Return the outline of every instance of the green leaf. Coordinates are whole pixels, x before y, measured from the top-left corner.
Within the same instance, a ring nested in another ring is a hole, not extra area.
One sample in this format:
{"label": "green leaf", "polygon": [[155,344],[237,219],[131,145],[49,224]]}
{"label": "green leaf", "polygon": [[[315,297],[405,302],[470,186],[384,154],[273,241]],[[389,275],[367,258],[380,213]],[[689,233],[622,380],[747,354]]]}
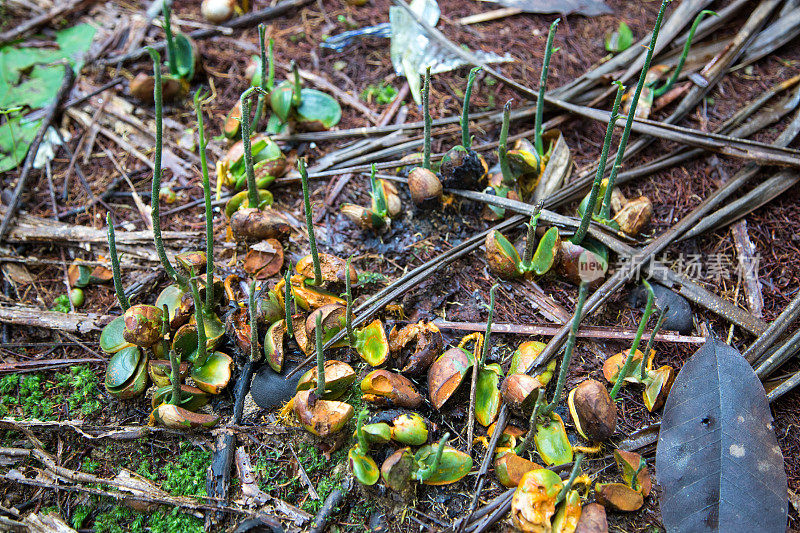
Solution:
{"label": "green leaf", "polygon": [[60,65],[45,66],[41,65],[35,65],[28,79],[7,91],[4,96],[0,98],[0,108],[5,108],[21,106],[26,106],[34,109],[46,106],[55,97],[62,82],[64,71],[64,67]]}
{"label": "green leaf", "polygon": [[618,53],[624,51],[632,45],[633,41],[633,35],[631,30],[625,22],[620,22],[617,30],[606,34],[605,41],[605,46],[606,50],[612,53]]}
{"label": "green leaf", "polygon": [[22,123],[20,117],[15,117],[10,119],[5,123],[0,126],[0,172],[4,172],[17,167],[24,159],[27,153],[28,149],[40,126],[41,120],[26,123]]}

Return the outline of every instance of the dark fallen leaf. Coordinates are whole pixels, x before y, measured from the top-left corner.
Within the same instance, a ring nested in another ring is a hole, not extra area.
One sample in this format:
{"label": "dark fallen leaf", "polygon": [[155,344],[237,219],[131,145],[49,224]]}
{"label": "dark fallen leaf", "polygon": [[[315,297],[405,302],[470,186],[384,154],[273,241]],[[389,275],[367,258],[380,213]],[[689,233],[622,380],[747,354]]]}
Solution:
{"label": "dark fallen leaf", "polygon": [[772,425],[772,418],[764,389],[753,370],[738,351],[711,336],[683,367],[676,379],[666,403],[657,447],[656,462],[657,478],[663,490],[660,506],[664,525],[669,532],[782,532],[786,530],[788,515],[788,489],[783,459]]}
{"label": "dark fallen leaf", "polygon": [[614,11],[601,0],[492,0],[504,6],[516,8],[528,13],[559,13],[563,15],[576,14],[587,16],[595,16],[605,14],[609,14]]}

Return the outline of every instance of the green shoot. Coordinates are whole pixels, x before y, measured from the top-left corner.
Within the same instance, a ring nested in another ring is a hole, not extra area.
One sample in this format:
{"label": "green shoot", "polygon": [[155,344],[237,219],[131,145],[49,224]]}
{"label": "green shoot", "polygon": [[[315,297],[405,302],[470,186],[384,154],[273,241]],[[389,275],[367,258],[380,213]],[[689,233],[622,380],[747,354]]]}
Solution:
{"label": "green shoot", "polygon": [[318,286],[322,283],[322,277],[320,261],[317,249],[313,223],[312,211],[309,192],[308,181],[308,176],[305,159],[299,158],[298,162],[301,179],[302,188],[307,229],[314,269],[314,280],[310,282],[311,285]]}
{"label": "green shoot", "polygon": [[577,334],[585,301],[586,301],[588,290],[588,282],[582,281],[579,287],[578,299],[573,317],[560,368],[553,399],[543,410],[543,414],[549,414],[556,408],[565,384],[567,373],[575,346],[577,337]]}
{"label": "green shoot", "polygon": [[523,271],[530,271],[532,259],[535,251],[535,234],[536,230],[543,206],[544,201],[540,200],[536,205],[529,221],[526,225],[527,229],[526,244],[521,266]]}
{"label": "green shoot", "polygon": [[291,287],[291,264],[290,264],[285,274],[284,299],[285,315],[286,331],[290,337],[294,335],[293,325],[291,304],[293,300],[293,295]]}
{"label": "green shoot", "polygon": [[352,306],[353,302],[351,288],[350,270],[351,258],[346,259],[345,274],[346,307],[346,330],[349,343],[352,347],[355,343],[355,334],[353,330],[352,319]]}
{"label": "green shoot", "polygon": [[378,184],[376,177],[376,166],[373,162],[371,166],[370,182],[371,188],[371,196],[376,214],[382,217],[388,216],[386,204],[386,198],[384,192],[383,187]]}
{"label": "green shoot", "polygon": [[429,106],[430,72],[430,67],[427,67],[425,75],[422,94],[424,121],[424,135],[423,158],[423,168],[430,171],[431,165],[430,161],[431,149],[431,131],[432,123]]}
{"label": "green shoot", "polygon": [[470,70],[468,77],[467,85],[464,98],[464,102],[462,110],[461,126],[462,136],[462,145],[466,152],[470,151],[472,138],[469,133],[469,108],[472,90],[476,74],[481,70],[481,67],[475,67]]}
{"label": "green shoot", "polygon": [[510,124],[510,119],[511,99],[504,106],[502,123],[500,137],[498,147],[498,154],[502,175],[502,181],[505,186],[513,186],[515,179],[512,173],[508,162],[507,153],[507,141]]}
{"label": "green shoot", "polygon": [[[259,121],[262,117],[264,104],[266,99],[266,85],[267,85],[264,74],[264,66],[266,62],[265,31],[265,27],[264,23],[260,23],[258,27],[260,51],[261,72],[260,76],[259,85],[263,92],[259,95],[256,108],[256,112],[250,124],[251,130],[257,130]],[[247,117],[249,120],[249,115]]]}
{"label": "green shoot", "polygon": [[436,471],[441,463],[441,459],[444,449],[444,447],[450,436],[449,431],[441,439],[437,446],[433,462],[428,466],[419,469],[412,475],[416,480],[423,482],[430,478]]}
{"label": "green shoot", "polygon": [[326,386],[324,364],[325,362],[323,348],[322,315],[321,313],[317,313],[316,318],[316,325],[315,329],[316,345],[317,369],[317,375],[316,398],[322,398]]}
{"label": "green shoot", "polygon": [[610,121],[607,128],[595,178],[590,192],[586,210],[583,215],[579,226],[571,240],[573,244],[580,245],[585,237],[594,212],[597,199],[605,171],[608,154],[611,142],[621,100],[625,87],[620,81],[614,81],[617,86],[617,91],[612,108]]}
{"label": "green shoot", "polygon": [[255,295],[256,283],[254,279],[250,284],[248,308],[251,332],[250,341],[251,346],[250,353],[250,361],[255,362],[259,359],[258,340],[258,329],[256,315],[256,308]]}
{"label": "green shoot", "polygon": [[173,33],[171,27],[171,9],[169,3],[165,0],[163,2],[164,24],[164,29],[166,36],[168,55],[167,59],[170,73],[173,76],[178,76],[177,59],[177,51]]}
{"label": "green shoot", "polygon": [[[634,355],[638,348],[645,328],[651,314],[654,300],[654,294],[651,285],[645,280],[642,281],[648,292],[647,301],[644,313],[638,327],[633,343],[622,367],[619,371],[613,388],[610,393],[611,400],[615,400],[618,393],[622,385],[630,370]],[[645,365],[645,356],[643,356],[642,365]]]}
{"label": "green shoot", "polygon": [[240,105],[242,112],[241,126],[244,158],[248,192],[248,205],[252,208],[257,208],[259,203],[257,198],[259,198],[255,178],[251,142],[251,106],[250,95],[253,91],[253,87],[243,92],[240,98]]}
{"label": "green shoot", "polygon": [[292,96],[292,108],[296,110],[299,108],[302,100],[302,86],[299,73],[299,70],[294,60],[292,60],[291,67],[293,74],[294,84],[294,88]]}
{"label": "green shoot", "polygon": [[110,211],[107,215],[108,232],[107,230],[109,248],[112,265],[113,281],[117,299],[123,312],[127,311],[130,307],[130,303],[124,292],[121,279],[121,274],[120,265],[116,249],[115,232],[113,224]]}
{"label": "green shoot", "polygon": [[646,362],[649,358],[656,336],[660,330],[669,310],[669,306],[667,305],[661,310],[655,326],[651,334],[645,349],[641,368],[640,379],[645,381],[647,368]]}
{"label": "green shoot", "polygon": [[533,442],[536,434],[536,420],[543,405],[543,402],[545,395],[540,387],[536,392],[537,396],[534,405],[529,421],[529,429],[521,443],[514,449],[514,453],[520,456],[529,449]]}
{"label": "green shoot", "polygon": [[204,124],[202,108],[200,90],[195,93],[194,100],[194,104],[197,116],[199,141],[198,149],[200,155],[205,208],[206,238],[206,299],[203,310],[205,314],[211,314],[214,300],[214,295],[213,272],[214,268],[213,251],[213,243],[214,239],[213,230],[213,213],[211,201],[211,192],[206,150],[207,144],[204,133]]}
{"label": "green shoot", "polygon": [[614,188],[618,172],[621,167],[625,149],[627,144],[639,99],[643,88],[645,79],[651,63],[663,17],[666,6],[670,0],[663,0],[653,29],[651,40],[647,51],[644,64],[641,71],[639,80],[636,87],[623,131],[609,178],[600,214],[601,219],[609,219],[610,215],[611,194]]}
{"label": "green shoot", "polygon": [[536,151],[540,156],[544,155],[542,136],[542,128],[544,101],[550,61],[553,50],[553,42],[560,19],[556,19],[551,25],[549,29],[544,56],[536,107],[535,122],[535,130],[534,144]]}
{"label": "green shoot", "polygon": [[147,48],[154,64],[154,93],[155,109],[156,137],[151,195],[151,218],[153,229],[154,242],[158,256],[169,278],[177,282],[182,288],[186,288],[186,280],[183,276],[179,275],[170,262],[165,251],[162,238],[160,220],[160,214],[159,193],[161,185],[162,171],[161,165],[163,140],[163,114],[162,81],[160,68],[161,60],[160,55],[153,48]]}
{"label": "green shoot", "polygon": [[170,350],[168,344],[167,340],[169,333],[169,313],[167,304],[163,304],[163,312],[165,319],[162,324],[162,346],[164,353],[168,353],[171,366],[171,381],[172,387],[171,398],[169,403],[173,405],[180,405],[181,388],[180,383],[180,357],[174,350]]}
{"label": "green shoot", "polygon": [[198,367],[204,365],[207,359],[207,340],[204,319],[203,320],[202,306],[197,284],[193,270],[190,284],[195,310],[195,317],[198,333],[198,348],[196,357],[194,363]]}
{"label": "green shoot", "polygon": [[663,86],[658,88],[653,88],[653,97],[656,98],[664,94],[673,86],[680,74],[685,63],[696,30],[705,15],[711,15],[718,16],[718,14],[711,10],[703,10],[697,15],[689,32],[688,37],[678,62],[671,76]]}
{"label": "green shoot", "polygon": [[480,371],[483,367],[489,351],[490,338],[495,306],[495,299],[496,291],[500,284],[494,284],[490,290],[490,301],[482,352],[479,361],[477,361],[476,371]]}
{"label": "green shoot", "polygon": [[358,453],[361,455],[366,455],[369,449],[367,441],[363,431],[363,424],[365,420],[369,413],[366,408],[360,411],[357,420],[356,433]]}
{"label": "green shoot", "polygon": [[584,453],[578,453],[575,457],[573,467],[571,471],[570,475],[567,481],[557,496],[555,504],[557,505],[562,502],[573,485],[575,480],[578,476],[580,472],[580,466],[582,461],[584,457]]}

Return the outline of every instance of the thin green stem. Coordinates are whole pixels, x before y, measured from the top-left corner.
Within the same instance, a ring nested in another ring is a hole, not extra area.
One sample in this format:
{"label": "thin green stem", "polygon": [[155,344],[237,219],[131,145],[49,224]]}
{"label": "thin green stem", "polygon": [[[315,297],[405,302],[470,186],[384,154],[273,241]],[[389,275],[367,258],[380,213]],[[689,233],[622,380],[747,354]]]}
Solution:
{"label": "thin green stem", "polygon": [[351,288],[350,272],[351,258],[346,259],[345,274],[346,307],[346,330],[349,344],[353,346],[356,340],[352,324],[352,306],[353,302]]}
{"label": "thin green stem", "polygon": [[529,421],[529,430],[526,434],[523,440],[514,450],[515,453],[520,456],[529,449],[533,443],[536,433],[536,421],[543,404],[545,395],[541,387],[536,390],[537,395]]}
{"label": "thin green stem", "polygon": [[369,413],[366,408],[360,411],[357,419],[356,434],[357,441],[358,445],[358,451],[360,455],[365,455],[369,452],[369,447],[365,436],[363,430],[363,424],[365,420]]}
{"label": "thin green stem", "polygon": [[537,152],[540,156],[544,155],[542,136],[542,129],[544,102],[550,61],[553,50],[553,42],[560,19],[556,19],[550,26],[547,39],[540,80],[539,90],[536,107],[534,135],[534,146]]}
{"label": "thin green stem", "polygon": [[612,107],[611,116],[605,136],[600,158],[597,170],[589,196],[587,207],[583,215],[578,229],[571,240],[575,245],[580,245],[585,237],[590,223],[595,210],[595,206],[605,171],[607,159],[620,104],[625,88],[623,84],[619,81],[614,81],[617,86],[617,91],[614,102]]}
{"label": "thin green stem", "polygon": [[[654,294],[651,286],[646,280],[642,280],[648,292],[647,301],[644,313],[640,322],[632,345],[623,365],[618,374],[613,388],[610,393],[611,400],[615,400],[618,393],[622,385],[630,370],[634,355],[638,348],[645,328],[651,314],[654,300]],[[642,365],[646,364],[645,363],[643,355]]]}
{"label": "thin green stem", "polygon": [[543,411],[543,414],[550,414],[557,406],[564,387],[567,374],[576,342],[578,330],[584,305],[588,291],[588,282],[582,281],[579,287],[578,299],[572,321],[561,364],[553,398]]}
{"label": "thin green stem", "polygon": [[315,286],[319,286],[322,282],[322,278],[321,267],[316,242],[314,230],[308,182],[308,176],[305,159],[301,158],[298,161],[301,180],[307,229],[314,269],[314,280],[310,283]]}
{"label": "thin green stem", "polygon": [[294,84],[294,88],[292,96],[292,105],[293,109],[297,110],[301,104],[302,98],[301,92],[302,90],[302,86],[299,73],[299,70],[296,63],[292,60],[291,67],[293,72]]}
{"label": "thin green stem", "polygon": [[462,146],[468,152],[471,148],[471,137],[469,133],[469,108],[473,86],[476,74],[481,70],[481,67],[475,67],[470,70],[468,77],[467,85],[464,98],[464,102],[462,110],[461,124],[462,140]]}
{"label": "thin green stem", "polygon": [[252,92],[252,88],[245,91],[240,98],[240,105],[242,112],[241,126],[244,158],[248,192],[248,199],[249,207],[254,208],[258,208],[258,192],[255,178],[251,142],[251,119],[251,104],[249,96]]}
{"label": "thin green stem", "polygon": [[633,97],[624,128],[617,151],[615,160],[609,178],[600,214],[601,218],[608,219],[610,215],[611,194],[614,188],[618,172],[621,167],[624,154],[632,126],[641,92],[643,88],[645,79],[650,66],[666,6],[671,0],[663,0],[653,29],[651,39],[640,75]]}
{"label": "thin green stem", "polygon": [[152,48],[147,48],[154,64],[154,90],[156,137],[151,195],[151,218],[153,229],[154,242],[158,256],[169,278],[177,282],[182,288],[186,288],[186,280],[183,276],[179,275],[170,262],[166,254],[163,243],[161,231],[159,193],[161,185],[162,171],[161,165],[163,140],[163,115],[162,82],[160,69],[161,59],[159,53]]}
{"label": "thin green stem", "polygon": [[538,223],[543,207],[544,201],[540,200],[535,206],[534,211],[529,221],[526,225],[527,229],[526,242],[522,263],[522,269],[527,272],[531,269],[531,264],[535,249],[535,234]]}
{"label": "thin green stem", "polygon": [[294,335],[291,304],[293,299],[293,295],[291,287],[291,263],[289,266],[285,274],[284,299],[286,330],[290,337]]}
{"label": "thin green stem", "polygon": [[316,345],[317,369],[317,379],[316,394],[317,398],[322,398],[326,386],[324,364],[325,362],[323,348],[322,315],[321,313],[317,313],[316,318],[316,325],[315,329]]}
{"label": "thin green stem", "polygon": [[513,186],[515,181],[508,162],[507,153],[507,141],[510,124],[510,119],[511,99],[504,106],[502,123],[500,137],[498,147],[498,154],[502,177],[502,183],[507,186]]}
{"label": "thin green stem", "polygon": [[171,27],[171,9],[168,2],[164,0],[163,4],[164,22],[164,29],[166,36],[168,55],[168,65],[171,76],[178,76],[177,59],[177,51]]}
{"label": "thin green stem", "polygon": [[[264,23],[260,23],[258,27],[260,51],[261,70],[259,82],[261,89],[265,91],[266,80],[264,74],[264,67],[266,63],[265,31],[265,27]],[[265,93],[261,93],[258,98],[255,115],[250,125],[252,130],[258,130],[258,124],[263,112],[263,108],[266,98]]]}
{"label": "thin green stem", "polygon": [[702,10],[696,17],[690,29],[687,40],[685,44],[681,55],[679,61],[667,82],[662,86],[653,90],[653,95],[655,99],[664,94],[673,86],[680,74],[687,58],[693,38],[697,28],[705,15],[711,15],[718,16],[718,14],[711,10]]}
{"label": "thin green stem", "polygon": [[[266,89],[270,94],[274,87],[275,70],[274,65],[274,39],[270,39],[268,47],[268,55],[267,59],[268,63],[268,73]],[[262,72],[261,74],[263,78],[263,61],[262,64]]]}
{"label": "thin green stem", "polygon": [[493,320],[495,305],[495,297],[499,284],[494,284],[490,290],[490,301],[482,350],[480,360],[476,362],[476,371],[480,372],[484,365],[489,352],[490,338]]}
{"label": "thin green stem", "polygon": [[203,317],[201,300],[199,294],[197,283],[193,271],[190,284],[195,310],[195,318],[198,334],[198,348],[196,357],[194,363],[197,367],[203,366],[207,359],[207,340],[204,320]]}
{"label": "thin green stem", "polygon": [[450,436],[449,432],[442,437],[437,446],[433,461],[431,464],[426,467],[418,469],[415,473],[414,476],[418,481],[423,482],[430,478],[437,470],[441,462],[441,458],[443,454],[444,447]]}
{"label": "thin green stem", "polygon": [[214,239],[213,230],[213,213],[211,199],[211,191],[206,151],[207,143],[205,139],[204,128],[204,122],[202,108],[200,90],[195,93],[194,102],[197,116],[198,126],[199,144],[198,148],[200,156],[205,208],[206,238],[206,299],[204,307],[204,313],[208,314],[212,312],[214,297],[214,286],[213,282],[214,260],[213,243]]}
{"label": "thin green stem", "polygon": [[162,347],[165,353],[167,353],[170,361],[171,369],[171,383],[172,387],[170,404],[175,405],[180,405],[181,390],[180,381],[180,358],[175,350],[170,350],[166,339],[169,334],[168,306],[164,303],[163,308],[163,312],[165,319],[162,324]]}
{"label": "thin green stem", "polygon": [[584,457],[584,453],[579,453],[575,455],[573,467],[567,481],[557,496],[555,504],[556,506],[562,502],[573,485],[580,472],[580,466]]}
{"label": "thin green stem", "polygon": [[256,283],[254,279],[250,284],[248,308],[251,332],[250,339],[251,348],[250,353],[250,361],[255,362],[259,359],[258,340],[258,329],[256,315],[256,308],[255,295]]}
{"label": "thin green stem", "polygon": [[422,96],[423,104],[424,126],[423,131],[424,135],[423,154],[423,168],[429,170],[431,167],[430,157],[431,153],[431,133],[432,121],[430,113],[429,104],[430,76],[430,67],[427,67],[425,72]]}
{"label": "thin green stem", "polygon": [[370,181],[371,189],[371,196],[372,196],[377,214],[382,217],[386,217],[387,215],[386,200],[383,188],[377,183],[376,174],[376,165],[373,163],[371,167]]}
{"label": "thin green stem", "polygon": [[669,310],[669,306],[665,305],[661,310],[655,326],[651,334],[645,349],[641,366],[640,377],[643,381],[646,377],[646,370],[647,372],[646,364],[651,352],[656,336],[659,332]]}
{"label": "thin green stem", "polygon": [[107,230],[109,248],[111,260],[114,286],[117,299],[123,312],[130,308],[130,303],[124,292],[121,279],[121,272],[120,265],[116,249],[115,232],[113,224],[110,211],[107,215],[108,232]]}

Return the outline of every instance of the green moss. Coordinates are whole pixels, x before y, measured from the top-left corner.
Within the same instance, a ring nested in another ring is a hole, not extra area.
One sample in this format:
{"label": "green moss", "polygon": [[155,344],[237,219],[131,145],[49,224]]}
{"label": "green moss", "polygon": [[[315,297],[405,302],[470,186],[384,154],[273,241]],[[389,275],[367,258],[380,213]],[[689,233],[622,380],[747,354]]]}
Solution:
{"label": "green moss", "polygon": [[56,373],[52,382],[41,374],[33,375],[7,375],[0,379],[0,416],[10,416],[27,419],[52,420],[58,408],[66,404],[74,417],[76,410],[85,416],[91,415],[101,410],[100,395],[96,373],[87,366],[77,366],[66,372]]}

